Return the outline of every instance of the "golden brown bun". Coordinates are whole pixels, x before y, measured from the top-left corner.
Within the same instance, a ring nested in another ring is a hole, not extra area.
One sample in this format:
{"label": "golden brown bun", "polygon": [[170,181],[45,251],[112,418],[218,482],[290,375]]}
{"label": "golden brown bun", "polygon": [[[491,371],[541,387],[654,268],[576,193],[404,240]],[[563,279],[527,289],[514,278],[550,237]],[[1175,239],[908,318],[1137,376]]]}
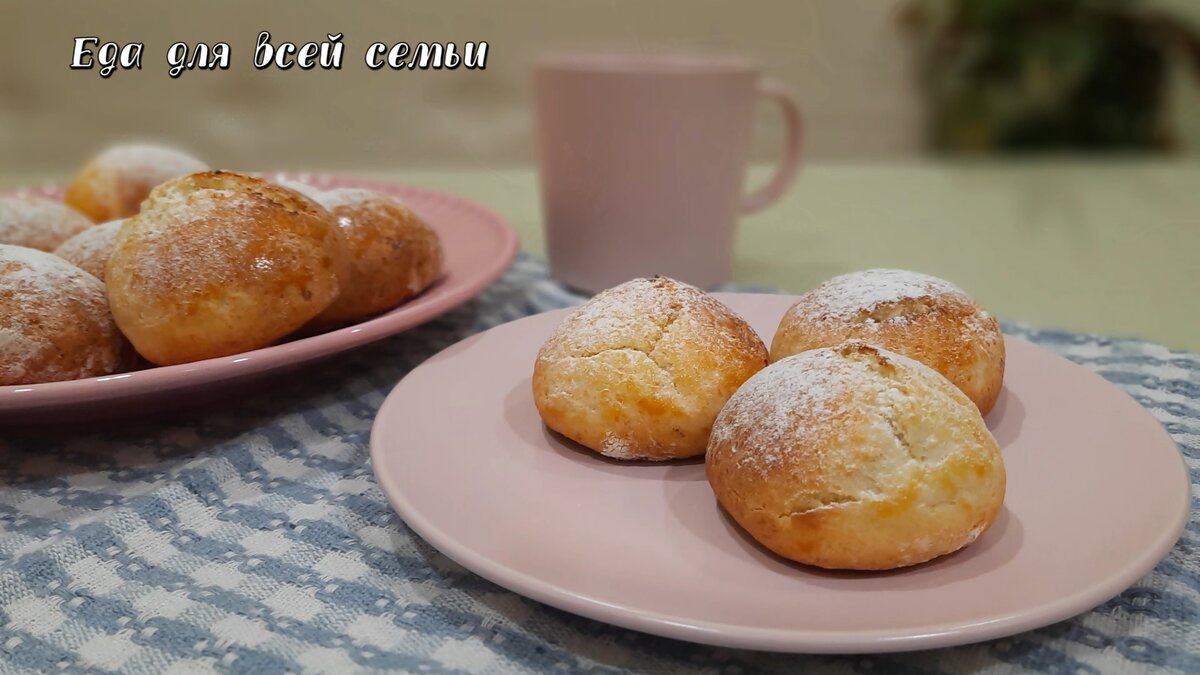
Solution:
{"label": "golden brown bun", "polygon": [[103,284],[94,277],[57,256],[25,247],[0,245],[0,386],[28,384],[69,380],[111,374],[122,368],[128,360],[128,349],[110,314]]}
{"label": "golden brown bun", "polygon": [[993,522],[1004,500],[1005,472],[999,450],[973,403],[941,375],[916,361],[856,340],[835,347],[812,350],[773,363],[743,385],[718,415],[706,456],[707,477],[721,505],[757,541],[781,556],[803,563],[829,568],[879,570],[920,563],[970,544]]}
{"label": "golden brown bun", "polygon": [[142,202],[156,186],[170,179],[188,174],[208,170],[207,166],[199,160],[175,149],[152,145],[129,144],[115,146],[104,151],[85,164],[68,186],[64,199],[70,205],[98,223],[131,216],[137,213]]}
{"label": "golden brown bun", "polygon": [[107,262],[115,244],[117,233],[125,219],[119,219],[91,227],[70,238],[54,250],[54,254],[59,256],[95,276],[103,282],[105,279]]}
{"label": "golden brown bun", "polygon": [[350,259],[349,275],[337,300],[318,316],[314,323],[325,326],[351,323],[391,309],[429,287],[442,275],[443,256],[440,241],[436,233],[399,199],[368,190],[343,188],[316,193],[314,198],[334,216],[345,238]]}
{"label": "golden brown bun", "polygon": [[338,271],[345,267],[345,245],[329,212],[302,195],[250,176],[215,170],[174,179],[154,189],[141,212],[121,225],[106,270],[108,295],[117,324],[144,358],[162,366],[240,353],[268,345],[289,334],[326,308],[338,296]]}
{"label": "golden brown bun", "polygon": [[847,339],[861,339],[917,360],[938,371],[963,391],[985,416],[993,406],[1002,386],[1005,361],[1005,345],[998,322],[955,285],[937,278],[903,270],[873,269],[835,277],[801,296],[783,317],[772,342],[771,357],[773,361],[810,349],[838,344]]}
{"label": "golden brown bun", "polygon": [[544,344],[537,357],[532,378],[533,399],[546,426],[595,451],[612,458],[663,460],[703,454],[716,413],[738,386],[767,363],[768,353],[760,338],[746,322],[721,303],[696,288],[665,277],[649,279],[636,279],[598,294],[571,313]]}
{"label": "golden brown bun", "polygon": [[26,247],[48,252],[53,250],[63,242],[94,225],[87,217],[62,203],[38,196],[0,196],[0,244]]}

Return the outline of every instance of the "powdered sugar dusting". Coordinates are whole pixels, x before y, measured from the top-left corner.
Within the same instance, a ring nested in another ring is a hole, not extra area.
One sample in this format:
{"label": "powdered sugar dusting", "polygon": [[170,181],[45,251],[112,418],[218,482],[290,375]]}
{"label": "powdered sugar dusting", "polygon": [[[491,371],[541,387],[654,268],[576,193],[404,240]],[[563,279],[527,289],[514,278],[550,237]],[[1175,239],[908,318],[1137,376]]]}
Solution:
{"label": "powdered sugar dusting", "polygon": [[[965,292],[954,284],[939,278],[915,272],[895,269],[870,269],[834,277],[804,295],[801,302],[797,304],[797,311],[802,311],[805,317],[814,320],[848,320],[863,314],[873,313],[882,306],[918,298],[951,295],[965,302],[972,302]],[[890,318],[902,320],[902,316],[898,315]]]}
{"label": "powdered sugar dusting", "polygon": [[73,379],[100,371],[110,372],[118,366],[115,352],[90,356],[81,369],[73,365],[65,365],[56,341],[59,336],[79,331],[75,323],[82,318],[93,321],[112,338],[116,338],[116,330],[111,321],[103,286],[96,278],[55,255],[24,247],[0,245],[0,307],[5,308],[0,314],[0,384],[6,384]]}
{"label": "powdered sugar dusting", "polygon": [[375,208],[382,204],[388,204],[408,210],[409,206],[404,200],[397,196],[363,188],[342,187],[325,190],[311,184],[289,179],[276,182],[281,186],[299,193],[311,199],[330,211],[343,207],[354,207],[366,209]]}
{"label": "powdered sugar dusting", "polygon": [[[580,306],[567,317],[543,347],[542,353],[570,357],[590,357],[610,351],[626,350],[643,354],[669,376],[661,379],[662,396],[698,414],[710,406],[718,377],[712,372],[700,373],[694,359],[670,360],[660,347],[681,341],[703,340],[705,349],[719,362],[742,363],[755,357],[754,345],[761,346],[761,340],[744,321],[723,304],[696,288],[665,277],[635,279],[602,292]],[[712,385],[695,387],[696,382]],[[679,383],[690,383],[690,387],[681,387]]]}
{"label": "powdered sugar dusting", "polygon": [[879,376],[861,361],[847,359],[832,347],[807,351],[785,358],[761,370],[742,385],[723,408],[714,425],[712,443],[730,443],[729,452],[738,456],[737,463],[766,474],[781,462],[791,446],[817,445],[814,435],[818,429],[829,427],[830,420],[847,412],[848,390],[879,386]]}
{"label": "powdered sugar dusting", "polygon": [[112,147],[99,154],[93,161],[94,166],[105,171],[112,171],[133,182],[153,186],[175,177],[207,170],[208,166],[196,158],[173,148],[150,144],[126,144]]}
{"label": "powdered sugar dusting", "polygon": [[406,204],[400,198],[370,190],[357,188],[338,188],[321,192],[317,198],[318,202],[327,209],[334,209],[341,206],[348,206],[362,204],[367,204],[378,201],[387,201],[407,208]]}
{"label": "powdered sugar dusting", "polygon": [[56,255],[87,271],[103,281],[105,265],[114,245],[118,231],[125,220],[119,219],[89,228],[66,241],[54,251]]}
{"label": "powdered sugar dusting", "polygon": [[101,153],[88,163],[69,188],[68,197],[72,202],[87,210],[93,218],[102,219],[136,214],[154,188],[174,178],[205,171],[209,168],[199,160],[173,148],[146,144],[126,144],[112,147]]}
{"label": "powdered sugar dusting", "polygon": [[[672,313],[667,296],[663,294],[647,293],[648,287],[644,280],[635,280],[598,294],[581,305],[566,318],[550,341],[564,343],[573,357],[624,347],[632,334],[648,330],[658,336]],[[650,340],[640,341],[644,349],[651,347]]]}
{"label": "powdered sugar dusting", "polygon": [[387,211],[388,208],[398,208],[410,216],[415,217],[407,203],[397,196],[363,188],[338,188],[323,190],[313,185],[292,180],[285,180],[277,183],[281,186],[299,193],[318,203],[322,207],[334,213],[340,226],[345,229],[352,225],[347,212],[351,208],[360,213],[365,212],[376,218],[387,220],[394,218],[396,213]]}
{"label": "powdered sugar dusting", "polygon": [[[835,347],[812,349],[780,360],[760,371],[743,384],[724,407],[715,422],[712,434],[713,443],[729,443],[728,452],[738,456],[738,464],[752,468],[765,475],[778,465],[793,448],[810,448],[837,445],[827,434],[836,433],[839,418],[850,413],[858,401],[871,400],[883,408],[897,406],[906,395],[899,391],[889,379],[878,372],[875,354],[907,370],[931,372],[929,368],[908,357],[870,345],[862,340],[849,340]],[[887,416],[877,416],[872,422],[882,425],[881,436],[891,437]]]}
{"label": "powdered sugar dusting", "polygon": [[712,421],[737,386],[767,363],[766,347],[747,323],[718,301],[694,287],[663,277],[635,279],[600,293],[571,312],[541,348],[535,367],[535,384],[544,400],[588,431],[590,446],[611,457],[661,459],[699,454],[707,441]]}
{"label": "powdered sugar dusting", "polygon": [[54,255],[25,247],[2,245],[0,249],[0,264],[3,264],[3,277],[10,287],[20,286],[31,294],[50,295],[54,291],[65,288],[78,287],[86,290],[93,287],[95,279],[76,267]]}
{"label": "powdered sugar dusting", "polygon": [[45,251],[52,251],[60,244],[74,235],[91,227],[93,223],[83,215],[62,203],[38,196],[0,196],[0,243],[27,247]]}
{"label": "powdered sugar dusting", "polygon": [[[245,243],[249,238],[243,218],[229,218],[229,214],[252,214],[262,209],[253,192],[242,190],[203,188],[190,191],[158,191],[149,204],[153,210],[134,219],[130,235],[136,234],[140,254],[127,259],[130,282],[144,292],[155,294],[170,286],[182,297],[196,295],[213,286],[231,285],[245,266]],[[227,222],[229,226],[212,226],[214,222]],[[264,259],[260,264],[269,266],[275,262]],[[118,236],[118,248],[123,237]]]}
{"label": "powdered sugar dusting", "polygon": [[295,180],[288,179],[286,180],[275,181],[277,185],[289,189],[313,200],[319,202],[321,196],[325,191],[311,184]]}
{"label": "powdered sugar dusting", "polygon": [[[354,220],[363,218],[372,219],[376,222],[383,222],[398,219],[402,221],[421,221],[404,201],[392,195],[370,190],[357,188],[337,188],[316,193],[313,199],[332,213],[343,230],[351,230],[355,224]],[[397,210],[403,215],[397,217]]]}
{"label": "powdered sugar dusting", "polygon": [[[711,323],[715,317],[731,316],[740,320],[729,308],[696,288],[664,277],[634,279],[600,293],[580,306],[568,316],[548,342],[548,346],[565,347],[570,356],[594,354],[611,349],[633,349],[649,353],[669,328],[686,334],[703,335],[733,341],[748,336],[731,334],[727,331],[689,332],[703,323]],[[718,342],[708,346],[714,350],[729,346]]]}
{"label": "powdered sugar dusting", "polygon": [[641,458],[633,449],[632,444],[626,439],[609,433],[602,439],[600,451],[603,455],[616,459],[630,460]]}

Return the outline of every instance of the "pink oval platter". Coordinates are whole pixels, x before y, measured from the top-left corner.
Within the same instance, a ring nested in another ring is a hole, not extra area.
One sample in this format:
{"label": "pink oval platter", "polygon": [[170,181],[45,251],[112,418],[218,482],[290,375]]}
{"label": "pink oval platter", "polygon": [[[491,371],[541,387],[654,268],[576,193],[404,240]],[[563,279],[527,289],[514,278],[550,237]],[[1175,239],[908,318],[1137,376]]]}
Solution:
{"label": "pink oval platter", "polygon": [[[296,174],[271,174],[273,178],[306,182],[320,188],[357,187],[376,190],[401,197],[437,231],[443,242],[447,274],[427,291],[387,313],[352,326],[232,356],[82,380],[15,386],[0,386],[0,423],[31,423],[53,421],[89,420],[154,407],[169,399],[176,406],[186,404],[187,399],[209,397],[245,381],[320,359],[399,333],[437,317],[476,296],[503,273],[515,257],[518,242],[515,232],[501,217],[482,206],[462,198],[430,189],[371,180],[300,172]],[[24,191],[55,197],[61,194],[61,186],[49,185]]]}

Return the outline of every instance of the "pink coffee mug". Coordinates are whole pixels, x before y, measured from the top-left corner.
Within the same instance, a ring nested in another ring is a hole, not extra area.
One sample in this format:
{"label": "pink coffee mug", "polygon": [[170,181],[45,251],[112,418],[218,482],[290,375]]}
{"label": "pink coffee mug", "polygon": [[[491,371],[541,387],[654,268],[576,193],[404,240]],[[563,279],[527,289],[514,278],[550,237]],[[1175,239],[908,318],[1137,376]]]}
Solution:
{"label": "pink coffee mug", "polygon": [[[662,274],[706,289],[730,280],[736,219],[741,214],[761,209],[778,199],[792,183],[800,166],[801,118],[795,99],[780,85],[761,80],[756,66],[739,59],[701,56],[624,53],[590,54],[574,53],[539,59],[535,72],[541,184],[548,256],[552,275],[566,285],[593,293],[636,277]],[[747,195],[742,193],[754,104],[761,95],[781,105],[787,132],[783,156],[768,183]]]}

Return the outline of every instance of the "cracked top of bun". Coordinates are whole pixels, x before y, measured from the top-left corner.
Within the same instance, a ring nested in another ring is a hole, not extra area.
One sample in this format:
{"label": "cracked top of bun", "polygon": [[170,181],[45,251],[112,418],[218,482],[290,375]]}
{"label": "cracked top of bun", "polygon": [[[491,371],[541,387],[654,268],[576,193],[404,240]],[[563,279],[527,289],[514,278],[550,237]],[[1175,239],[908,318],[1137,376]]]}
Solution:
{"label": "cracked top of bun", "polygon": [[720,302],[695,287],[664,277],[635,279],[600,293],[573,311],[544,343],[535,362],[534,392],[541,414],[551,428],[610,457],[659,459],[702,454],[713,419],[723,403],[744,380],[767,363],[767,351],[760,338],[745,321]]}
{"label": "cracked top of bun", "polygon": [[998,448],[973,403],[945,378],[920,362],[854,339],[833,347],[814,349],[782,359],[750,378],[731,398],[715,422],[707,454],[707,472],[718,498],[735,519],[769,548],[789,558],[826,567],[882,569],[921,562],[969,544],[993,521],[1004,496],[1004,471]]}
{"label": "cracked top of bun", "polygon": [[803,296],[807,301],[796,306],[791,311],[805,314],[807,319],[815,321],[836,321],[857,320],[865,323],[893,321],[903,322],[907,316],[920,312],[931,297],[948,297],[970,305],[975,304],[962,289],[948,281],[921,273],[897,269],[876,268],[841,275],[831,278]]}
{"label": "cracked top of bun", "polygon": [[[636,350],[652,356],[660,341],[709,325],[723,329],[713,337],[718,341],[706,346],[713,352],[740,351],[762,344],[759,336],[742,320],[727,307],[699,289],[666,277],[659,276],[631,280],[594,296],[571,313],[547,341],[544,351],[583,359],[611,350]],[[696,363],[660,363],[665,370],[695,369]]]}
{"label": "cracked top of bun", "polygon": [[[958,341],[959,334],[964,331],[971,341],[986,348],[1001,338],[996,321],[959,287],[943,279],[911,271],[895,269],[870,269],[834,277],[801,295],[785,314],[780,327],[810,326],[816,329],[834,330],[853,325],[861,338],[871,334],[911,330],[919,325],[945,323],[946,340]],[[787,336],[777,336],[777,343],[785,340]]]}
{"label": "cracked top of bun", "polygon": [[985,415],[994,404],[1002,386],[1005,347],[999,323],[960,288],[945,280],[911,271],[891,269],[871,269],[835,277],[802,294],[783,316],[771,343],[771,357],[776,361],[804,350],[835,345],[850,339],[861,339],[915,359],[941,373],[966,393]]}

